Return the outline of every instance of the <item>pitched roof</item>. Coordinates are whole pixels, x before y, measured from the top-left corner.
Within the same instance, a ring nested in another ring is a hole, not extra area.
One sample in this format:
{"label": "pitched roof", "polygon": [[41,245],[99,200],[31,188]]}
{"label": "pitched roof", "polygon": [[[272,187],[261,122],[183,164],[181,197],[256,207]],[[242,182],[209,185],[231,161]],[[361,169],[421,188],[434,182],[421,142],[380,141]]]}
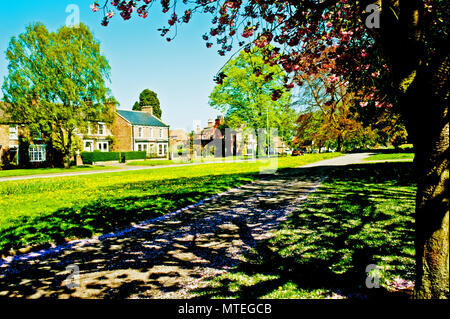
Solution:
{"label": "pitched roof", "polygon": [[168,127],[168,125],[167,125],[157,118],[149,113],[140,111],[121,110],[117,110],[117,113],[129,122],[134,125],[150,126],[163,127]]}

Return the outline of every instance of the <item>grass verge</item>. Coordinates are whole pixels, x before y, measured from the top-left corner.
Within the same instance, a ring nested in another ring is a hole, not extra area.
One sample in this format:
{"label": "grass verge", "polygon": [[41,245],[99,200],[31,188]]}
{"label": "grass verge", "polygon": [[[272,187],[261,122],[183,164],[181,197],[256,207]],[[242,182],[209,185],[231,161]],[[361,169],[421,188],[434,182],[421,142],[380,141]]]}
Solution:
{"label": "grass verge", "polygon": [[[416,188],[412,182],[412,162],[353,165],[349,167],[336,168],[322,184],[317,191],[309,196],[308,202],[298,209],[274,235],[270,240],[261,243],[246,256],[246,261],[236,268],[211,280],[206,288],[197,289],[193,294],[201,298],[303,298],[307,299],[328,298],[363,298],[393,296],[406,297],[412,285],[414,270],[414,201]],[[380,289],[366,289],[366,281],[376,284],[376,278],[379,278]],[[371,278],[366,271],[367,265],[376,265],[378,274],[371,272]]]}
{"label": "grass verge", "polygon": [[100,170],[112,169],[116,169],[119,167],[103,166],[93,166],[88,165],[84,166],[67,168],[48,168],[26,169],[0,170],[0,178],[9,177],[21,176],[40,175],[58,173],[63,173],[78,172]]}
{"label": "grass verge", "polygon": [[158,160],[158,159],[139,161],[133,161],[127,162],[127,165],[134,166],[152,166],[169,165],[190,164],[197,163],[201,163],[222,162],[233,161],[252,160],[247,157],[243,156],[231,156],[229,157],[217,157],[219,158],[211,157],[200,157],[190,160],[180,158],[179,160]]}
{"label": "grass verge", "polygon": [[371,161],[388,160],[412,159],[414,159],[414,153],[388,153],[386,154],[378,154],[370,156],[364,159],[364,161]]}

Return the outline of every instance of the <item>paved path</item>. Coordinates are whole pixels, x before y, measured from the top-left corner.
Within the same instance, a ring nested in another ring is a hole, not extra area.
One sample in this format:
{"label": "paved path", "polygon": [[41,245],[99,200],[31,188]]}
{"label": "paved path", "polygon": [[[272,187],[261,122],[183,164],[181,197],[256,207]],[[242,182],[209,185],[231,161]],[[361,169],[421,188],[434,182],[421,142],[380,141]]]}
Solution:
{"label": "paved path", "polygon": [[[8,258],[0,262],[0,296],[36,298],[43,297],[66,298],[72,297],[87,298],[189,298],[191,289],[203,287],[207,279],[221,274],[241,262],[243,254],[260,241],[268,238],[281,222],[306,199],[307,195],[318,187],[328,167],[356,163],[370,154],[354,154],[310,164],[305,167],[289,170],[266,176],[252,183],[216,196],[178,211],[115,233],[92,239],[73,242],[51,250]],[[79,268],[80,274],[77,282],[68,281],[71,264]],[[77,283],[78,287],[68,288],[67,283]]]}

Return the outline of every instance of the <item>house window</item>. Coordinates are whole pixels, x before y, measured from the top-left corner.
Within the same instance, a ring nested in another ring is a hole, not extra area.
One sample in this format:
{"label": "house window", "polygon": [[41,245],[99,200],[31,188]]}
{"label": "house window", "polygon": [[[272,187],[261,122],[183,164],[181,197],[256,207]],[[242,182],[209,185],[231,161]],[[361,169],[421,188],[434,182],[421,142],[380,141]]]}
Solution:
{"label": "house window", "polygon": [[163,146],[164,145],[160,144],[158,146],[158,155],[164,155],[163,150]]}
{"label": "house window", "polygon": [[92,140],[85,140],[84,143],[84,151],[91,152],[94,150],[94,144]]}
{"label": "house window", "polygon": [[159,137],[162,138],[163,138],[163,130],[164,129],[160,128],[160,132]]}
{"label": "house window", "polygon": [[9,139],[12,140],[17,140],[18,138],[18,126],[16,125],[10,125],[9,128]]}
{"label": "house window", "polygon": [[153,138],[154,137],[153,128],[150,128],[150,137]]}
{"label": "house window", "polygon": [[98,126],[98,135],[104,135],[102,136],[106,135],[106,133],[105,124],[101,123],[99,123]]}
{"label": "house window", "polygon": [[91,128],[90,124],[88,124],[87,129],[87,135],[91,135],[92,133],[91,132]]}
{"label": "house window", "polygon": [[30,145],[29,148],[29,158],[30,162],[44,162],[46,159],[46,145],[38,144],[40,145]]}
{"label": "house window", "polygon": [[102,152],[108,152],[109,150],[109,143],[107,142],[97,142],[97,149],[101,151]]}
{"label": "house window", "polygon": [[144,128],[140,127],[138,129],[138,137],[141,138],[143,137],[143,129]]}
{"label": "house window", "polygon": [[138,143],[137,146],[137,150],[140,151],[146,151],[144,152],[148,153],[148,144],[146,143]]}

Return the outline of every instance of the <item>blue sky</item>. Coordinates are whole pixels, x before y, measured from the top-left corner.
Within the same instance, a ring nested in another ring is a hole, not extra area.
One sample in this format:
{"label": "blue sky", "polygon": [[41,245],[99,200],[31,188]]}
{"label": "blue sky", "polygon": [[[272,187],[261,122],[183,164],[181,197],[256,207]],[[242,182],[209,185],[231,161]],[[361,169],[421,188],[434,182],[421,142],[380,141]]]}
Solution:
{"label": "blue sky", "polygon": [[109,61],[111,68],[111,80],[110,87],[115,98],[119,101],[121,109],[130,109],[143,89],[148,88],[156,92],[160,100],[163,113],[162,120],[174,128],[192,129],[192,121],[199,121],[205,126],[208,119],[216,117],[220,112],[208,106],[208,97],[214,86],[213,78],[216,73],[226,62],[229,57],[222,57],[217,54],[217,49],[213,48],[207,49],[201,35],[209,29],[210,17],[205,15],[197,16],[188,24],[182,25],[175,40],[169,43],[160,36],[157,28],[165,26],[170,16],[162,14],[158,6],[154,7],[148,18],[144,19],[134,16],[131,20],[125,21],[117,14],[107,28],[100,25],[102,16],[100,12],[94,13],[88,7],[94,0],[38,0],[22,0],[3,2],[0,14],[0,86],[7,73],[7,62],[5,54],[10,38],[24,32],[26,25],[38,21],[44,23],[50,31],[55,31],[64,24],[68,15],[65,8],[70,4],[79,5],[81,22],[89,26],[96,39],[100,41],[102,53]]}

